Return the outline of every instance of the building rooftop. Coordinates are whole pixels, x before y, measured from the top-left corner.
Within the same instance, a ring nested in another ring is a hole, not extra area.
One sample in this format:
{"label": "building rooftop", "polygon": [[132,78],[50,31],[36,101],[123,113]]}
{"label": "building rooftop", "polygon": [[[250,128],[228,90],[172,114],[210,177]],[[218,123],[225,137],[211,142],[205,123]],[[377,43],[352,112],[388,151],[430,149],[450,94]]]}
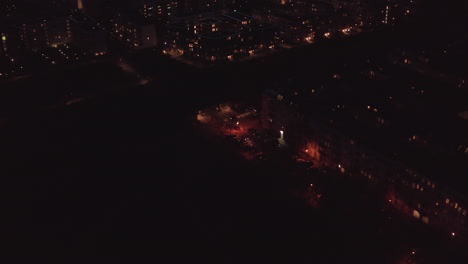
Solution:
{"label": "building rooftop", "polygon": [[253,24],[247,25],[247,28],[254,30],[271,29],[276,27],[275,25],[267,23],[263,23],[261,24]]}
{"label": "building rooftop", "polygon": [[205,33],[200,35],[201,37],[211,39],[221,39],[230,36],[239,34],[239,32],[227,30],[223,30],[221,31],[217,31]]}
{"label": "building rooftop", "polygon": [[79,12],[75,12],[70,18],[71,21],[74,22],[79,25],[80,29],[88,31],[91,31],[100,29],[99,24],[96,20],[83,13]]}
{"label": "building rooftop", "polygon": [[206,18],[208,19],[204,19],[196,21],[194,22],[198,23],[210,25],[213,24],[220,23],[223,21],[213,18]]}
{"label": "building rooftop", "polygon": [[219,9],[221,10],[216,10],[205,12],[207,11],[201,12],[178,14],[171,15],[171,21],[176,22],[185,21],[193,21],[207,19],[214,17],[219,16],[225,13],[229,13],[227,9]]}
{"label": "building rooftop", "polygon": [[176,22],[172,23],[165,24],[167,25],[165,26],[169,27],[181,29],[185,29],[189,27],[189,24],[185,22]]}
{"label": "building rooftop", "polygon": [[231,12],[223,15],[225,16],[232,19],[239,21],[251,21],[255,20],[255,18],[245,14],[238,12]]}

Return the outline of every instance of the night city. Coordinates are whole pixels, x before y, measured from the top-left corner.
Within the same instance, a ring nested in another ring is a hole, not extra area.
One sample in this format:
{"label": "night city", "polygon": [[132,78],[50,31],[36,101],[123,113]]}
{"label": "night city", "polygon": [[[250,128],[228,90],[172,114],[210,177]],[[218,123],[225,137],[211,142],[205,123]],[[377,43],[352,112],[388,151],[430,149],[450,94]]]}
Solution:
{"label": "night city", "polygon": [[17,258],[4,263],[25,263],[17,257],[35,257],[39,263],[101,263],[326,264],[360,263],[365,264],[468,264],[468,5],[463,1],[407,0],[0,0],[0,218],[1,256]]}

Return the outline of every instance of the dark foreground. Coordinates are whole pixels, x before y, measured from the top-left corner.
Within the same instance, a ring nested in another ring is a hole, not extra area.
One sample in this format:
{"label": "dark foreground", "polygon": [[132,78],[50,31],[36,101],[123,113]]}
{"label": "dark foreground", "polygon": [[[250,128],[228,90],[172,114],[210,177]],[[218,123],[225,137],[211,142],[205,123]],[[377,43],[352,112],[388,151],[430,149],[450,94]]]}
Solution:
{"label": "dark foreground", "polygon": [[[459,255],[455,248],[448,255],[446,241],[424,240],[435,236],[409,224],[389,223],[376,209],[378,204],[361,202],[368,198],[357,189],[339,181],[332,182],[333,192],[325,209],[317,210],[306,207],[304,202],[291,197],[290,190],[303,183],[289,177],[287,167],[270,163],[257,165],[245,162],[242,158],[224,147],[202,139],[193,129],[191,116],[186,114],[190,109],[182,101],[175,103],[164,97],[154,103],[158,97],[143,90],[125,95],[93,100],[66,108],[45,111],[9,122],[1,132],[2,165],[1,169],[1,233],[3,241],[9,241],[5,251],[12,254],[52,256],[67,263],[81,263],[80,259],[67,256],[108,256],[95,262],[123,261],[122,256],[140,256],[171,263],[399,263],[410,246],[441,248],[441,252],[431,254],[435,261],[445,260],[453,264]],[[357,202],[346,203],[353,210],[343,211],[340,204],[347,199]],[[167,111],[175,107],[181,111]]]}

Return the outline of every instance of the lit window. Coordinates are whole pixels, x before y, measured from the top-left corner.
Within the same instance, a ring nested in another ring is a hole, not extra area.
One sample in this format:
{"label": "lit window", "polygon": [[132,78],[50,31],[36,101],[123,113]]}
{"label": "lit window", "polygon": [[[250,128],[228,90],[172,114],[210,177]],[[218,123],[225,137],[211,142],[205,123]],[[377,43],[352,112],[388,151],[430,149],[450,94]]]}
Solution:
{"label": "lit window", "polygon": [[420,219],[422,219],[422,222],[426,223],[424,224],[429,224],[429,218],[425,216],[424,216]]}

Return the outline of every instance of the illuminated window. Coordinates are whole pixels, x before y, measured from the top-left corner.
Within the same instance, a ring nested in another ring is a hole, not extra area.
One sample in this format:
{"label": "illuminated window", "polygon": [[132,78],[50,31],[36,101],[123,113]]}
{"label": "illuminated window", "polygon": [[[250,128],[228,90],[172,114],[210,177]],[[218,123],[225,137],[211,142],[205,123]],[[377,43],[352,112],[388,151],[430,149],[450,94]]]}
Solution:
{"label": "illuminated window", "polygon": [[429,218],[425,216],[424,216],[420,219],[422,219],[422,222],[426,223],[424,224],[429,224]]}

